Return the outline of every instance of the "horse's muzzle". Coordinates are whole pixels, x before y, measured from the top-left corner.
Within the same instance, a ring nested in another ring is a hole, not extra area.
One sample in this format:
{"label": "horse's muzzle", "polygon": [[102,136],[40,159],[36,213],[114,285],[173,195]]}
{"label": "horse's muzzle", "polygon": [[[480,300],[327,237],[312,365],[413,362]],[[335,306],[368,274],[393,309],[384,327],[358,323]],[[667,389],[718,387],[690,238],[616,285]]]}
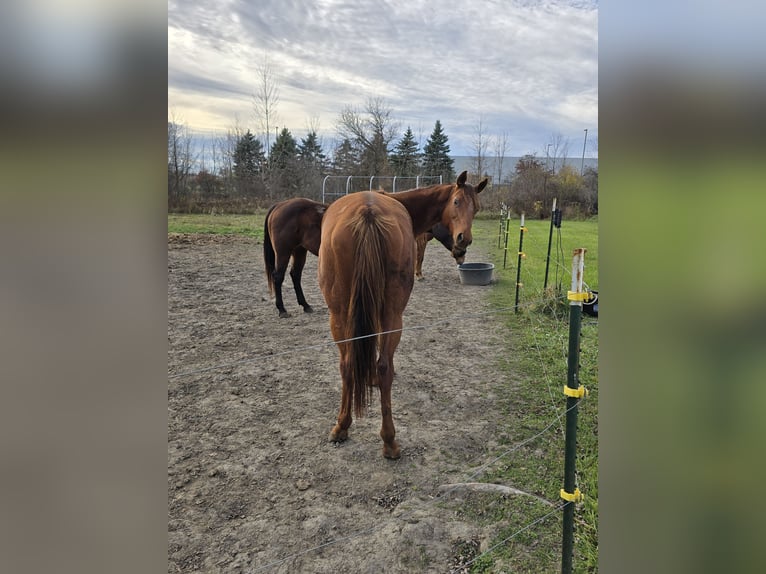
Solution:
{"label": "horse's muzzle", "polygon": [[468,247],[472,242],[470,235],[467,238],[463,233],[459,233],[455,238],[452,248],[452,254],[459,265],[464,262],[466,251]]}

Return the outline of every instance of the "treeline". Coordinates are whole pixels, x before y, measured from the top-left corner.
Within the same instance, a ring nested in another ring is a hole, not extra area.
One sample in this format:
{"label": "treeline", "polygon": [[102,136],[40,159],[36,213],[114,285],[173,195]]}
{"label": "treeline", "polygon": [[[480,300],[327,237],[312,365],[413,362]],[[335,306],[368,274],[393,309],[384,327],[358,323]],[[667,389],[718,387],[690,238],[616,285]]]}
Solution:
{"label": "treeline", "polygon": [[[172,212],[225,212],[250,213],[285,198],[301,196],[321,200],[322,183],[326,175],[378,177],[422,177],[430,184],[440,176],[444,182],[453,182],[456,176],[448,138],[439,119],[422,149],[409,126],[401,135],[391,117],[391,112],[378,100],[370,100],[363,110],[343,109],[336,127],[339,138],[333,150],[326,150],[315,129],[309,129],[304,137],[296,138],[286,127],[276,133],[273,143],[261,140],[249,130],[234,129],[210,142],[208,149],[195,150],[189,130],[181,123],[168,122],[168,209]],[[482,177],[490,177],[491,184],[481,195],[483,210],[499,211],[504,205],[517,214],[524,213],[529,217],[548,217],[554,197],[568,219],[592,216],[598,213],[598,172],[590,167],[581,172],[563,161],[558,170],[551,169],[549,158],[543,161],[532,154],[522,157],[513,168],[503,172],[503,156],[497,151],[493,158],[482,154],[483,146],[478,146],[469,178],[476,184]]]}
{"label": "treeline", "polygon": [[286,128],[282,128],[271,145],[262,141],[249,130],[234,130],[215,140],[210,149],[195,152],[190,133],[185,126],[176,122],[168,122],[168,207],[170,211],[199,212],[230,211],[247,212],[267,206],[280,199],[299,196],[321,199],[322,180],[326,175],[400,177],[426,176],[451,181],[456,177],[447,137],[438,119],[422,153],[410,127],[396,143],[397,130],[389,109],[379,100],[370,100],[364,110],[344,109],[336,126],[339,137],[336,147],[327,153],[315,129],[309,130],[305,137],[298,139]]}
{"label": "treeline", "polygon": [[518,160],[508,181],[496,186],[492,192],[494,196],[488,203],[487,198],[482,198],[484,205],[490,204],[495,210],[504,205],[517,215],[523,213],[530,217],[549,218],[552,209],[553,200],[557,198],[557,205],[567,219],[578,219],[590,217],[598,214],[598,171],[590,167],[584,169],[582,173],[570,164],[565,164],[556,171],[546,166],[546,162],[532,155],[526,155]]}

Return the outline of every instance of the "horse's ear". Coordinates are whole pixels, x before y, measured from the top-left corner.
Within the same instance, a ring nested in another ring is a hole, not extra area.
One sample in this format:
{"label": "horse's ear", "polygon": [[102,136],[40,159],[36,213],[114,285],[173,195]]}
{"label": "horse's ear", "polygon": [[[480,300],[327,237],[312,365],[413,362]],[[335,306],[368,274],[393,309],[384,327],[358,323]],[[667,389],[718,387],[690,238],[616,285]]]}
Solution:
{"label": "horse's ear", "polygon": [[476,193],[478,194],[479,193],[487,186],[488,182],[488,178],[485,178],[480,182],[476,188]]}
{"label": "horse's ear", "polygon": [[466,183],[467,177],[467,171],[463,171],[458,177],[456,182],[458,187],[462,187]]}

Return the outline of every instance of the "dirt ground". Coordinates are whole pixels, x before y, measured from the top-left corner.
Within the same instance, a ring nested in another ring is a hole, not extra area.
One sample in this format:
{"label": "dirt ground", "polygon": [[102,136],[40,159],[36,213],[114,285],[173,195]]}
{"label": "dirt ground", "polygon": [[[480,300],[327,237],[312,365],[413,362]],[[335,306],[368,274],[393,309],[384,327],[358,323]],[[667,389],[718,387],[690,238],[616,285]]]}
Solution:
{"label": "dirt ground", "polygon": [[[367,418],[355,419],[346,442],[339,445],[327,440],[339,408],[340,386],[337,351],[329,335],[328,313],[316,280],[317,257],[309,255],[304,275],[304,292],[316,311],[306,315],[297,304],[289,277],[284,286],[285,304],[292,317],[279,319],[264,278],[261,243],[245,237],[177,235],[168,239],[168,444],[169,572],[302,572],[321,573],[460,572],[466,550],[484,549],[495,531],[474,523],[456,510],[456,498],[437,498],[439,485],[471,480],[471,474],[497,450],[501,413],[511,393],[501,390],[495,361],[502,351],[496,339],[500,321],[493,315],[469,316],[487,311],[489,287],[461,286],[456,268],[448,252],[434,241],[429,244],[424,263],[425,280],[416,283],[404,317],[405,330],[395,358],[397,372],[392,395],[394,421],[403,456],[394,462],[381,455],[379,403],[375,395]],[[469,250],[467,261],[483,261],[482,254]]]}

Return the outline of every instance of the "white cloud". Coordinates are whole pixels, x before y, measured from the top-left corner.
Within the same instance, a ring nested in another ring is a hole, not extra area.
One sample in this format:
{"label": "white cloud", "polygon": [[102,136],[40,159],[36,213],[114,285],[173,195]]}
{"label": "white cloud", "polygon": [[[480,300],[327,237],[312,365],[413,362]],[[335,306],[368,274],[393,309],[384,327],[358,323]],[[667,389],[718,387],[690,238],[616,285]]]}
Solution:
{"label": "white cloud", "polygon": [[508,132],[516,154],[543,149],[552,132],[579,138],[584,127],[597,131],[597,5],[590,2],[524,2],[477,0],[469,2],[350,0],[299,1],[267,0],[256,3],[229,1],[225,3],[199,0],[191,3],[169,4],[169,106],[180,108],[191,128],[224,129],[233,123],[232,114],[237,113],[244,122],[254,125],[252,102],[257,68],[266,53],[279,78],[280,92],[279,116],[297,137],[302,135],[308,118],[318,118],[322,128],[331,134],[338,114],[345,104],[361,105],[370,97],[382,97],[404,125],[420,124],[428,136],[437,118],[443,122],[454,153],[469,153],[472,127],[483,113],[490,133]]}

